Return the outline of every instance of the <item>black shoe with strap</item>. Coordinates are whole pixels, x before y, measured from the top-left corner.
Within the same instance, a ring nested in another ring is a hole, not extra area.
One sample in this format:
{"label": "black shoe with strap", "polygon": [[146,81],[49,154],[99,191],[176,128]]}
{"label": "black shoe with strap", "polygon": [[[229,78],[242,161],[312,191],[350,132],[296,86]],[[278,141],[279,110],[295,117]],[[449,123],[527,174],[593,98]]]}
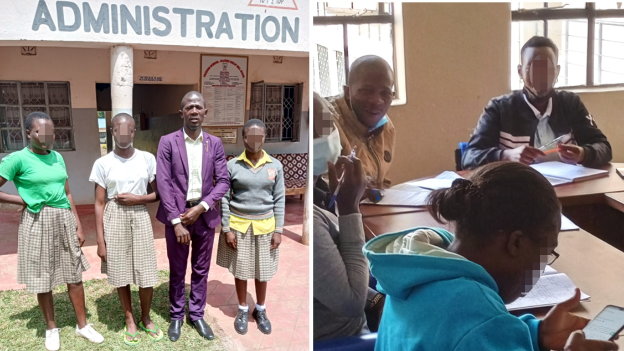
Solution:
{"label": "black shoe with strap", "polygon": [[258,325],[258,329],[263,333],[266,334],[270,334],[272,329],[271,328],[271,323],[268,318],[266,313],[266,309],[261,311],[257,310],[259,309],[254,309],[252,315]]}
{"label": "black shoe with strap", "polygon": [[243,310],[239,308],[234,322],[234,327],[237,333],[241,334],[243,335],[247,333],[248,329],[248,310],[246,311]]}
{"label": "black shoe with strap", "polygon": [[212,330],[209,325],[205,322],[203,318],[193,321],[189,319],[187,320],[190,325],[195,329],[196,329],[200,336],[201,336],[206,339],[210,340],[214,339],[214,334]]}

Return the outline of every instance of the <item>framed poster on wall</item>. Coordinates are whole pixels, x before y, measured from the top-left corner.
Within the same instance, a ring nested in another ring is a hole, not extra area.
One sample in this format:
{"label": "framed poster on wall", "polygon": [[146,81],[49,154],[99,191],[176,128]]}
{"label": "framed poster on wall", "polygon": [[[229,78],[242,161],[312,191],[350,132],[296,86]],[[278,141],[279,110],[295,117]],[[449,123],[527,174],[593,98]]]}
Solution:
{"label": "framed poster on wall", "polygon": [[206,126],[243,126],[245,119],[246,89],[247,83],[247,66],[248,58],[241,56],[226,56],[201,54],[200,79],[201,92],[205,100],[207,112],[203,125]]}

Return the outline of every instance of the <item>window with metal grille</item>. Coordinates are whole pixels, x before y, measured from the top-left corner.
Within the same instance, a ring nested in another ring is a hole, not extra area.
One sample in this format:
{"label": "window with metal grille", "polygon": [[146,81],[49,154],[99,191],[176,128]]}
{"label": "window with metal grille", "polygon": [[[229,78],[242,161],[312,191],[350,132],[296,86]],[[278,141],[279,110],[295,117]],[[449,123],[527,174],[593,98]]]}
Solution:
{"label": "window with metal grille", "polygon": [[533,35],[546,36],[553,40],[559,49],[560,72],[556,87],[624,85],[624,9],[621,2],[603,1],[605,2],[572,2],[568,3],[558,2],[516,2],[512,3],[512,46],[511,59],[512,89],[519,89],[523,85],[518,76],[516,67],[520,62],[520,47]]}
{"label": "window with metal grille", "polygon": [[299,130],[301,115],[301,100],[303,83],[291,84],[276,84],[261,82],[253,82],[251,88],[251,97],[249,118],[254,118],[262,120],[266,126],[266,142],[299,141]]}
{"label": "window with metal grille", "polygon": [[51,117],[55,127],[55,138],[54,149],[59,150],[74,150],[74,144],[71,114],[70,89],[68,82],[28,82],[0,81],[0,152],[9,152],[16,151],[27,145],[26,131],[24,123],[26,118],[31,112],[38,111],[45,112]]}
{"label": "window with metal grille", "polygon": [[[313,20],[314,28],[312,36],[316,51],[316,58],[313,62],[314,68],[314,89],[324,96],[336,95],[341,94],[352,62],[359,57],[372,54],[382,57],[387,61],[397,74],[397,52],[395,42],[395,4],[391,2],[351,2],[337,1],[317,2]],[[399,79],[395,79],[396,86]]]}

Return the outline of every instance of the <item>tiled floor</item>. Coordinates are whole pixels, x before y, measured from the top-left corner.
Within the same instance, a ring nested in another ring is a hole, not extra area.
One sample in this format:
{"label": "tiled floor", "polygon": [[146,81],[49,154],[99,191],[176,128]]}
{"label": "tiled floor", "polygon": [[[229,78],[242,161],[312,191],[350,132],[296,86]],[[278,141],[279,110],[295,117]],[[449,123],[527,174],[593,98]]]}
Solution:
{"label": "tiled floor", "polygon": [[[309,247],[300,243],[303,218],[303,200],[288,197],[286,207],[285,229],[280,248],[280,259],[278,273],[268,284],[267,300],[266,304],[268,314],[273,326],[273,334],[265,335],[259,331],[251,317],[247,335],[238,335],[232,327],[237,305],[233,276],[225,269],[215,264],[216,250],[213,254],[208,286],[206,314],[208,323],[218,325],[215,329],[231,348],[237,350],[308,350],[309,330],[309,291],[308,287],[309,257]],[[17,230],[20,214],[11,209],[0,210],[0,236],[2,243],[0,247],[0,290],[20,289],[24,287],[16,283],[17,241]],[[79,206],[79,215],[86,234],[86,242],[82,249],[91,265],[90,269],[82,275],[84,280],[106,278],[100,272],[100,261],[96,254],[93,206]],[[154,227],[158,269],[168,269],[163,225],[154,220]],[[255,292],[252,281],[248,281],[248,303],[251,307],[255,301]],[[152,205],[149,210],[154,214],[156,206]],[[186,281],[190,281],[190,264]],[[217,246],[218,235],[215,239],[215,251]]]}

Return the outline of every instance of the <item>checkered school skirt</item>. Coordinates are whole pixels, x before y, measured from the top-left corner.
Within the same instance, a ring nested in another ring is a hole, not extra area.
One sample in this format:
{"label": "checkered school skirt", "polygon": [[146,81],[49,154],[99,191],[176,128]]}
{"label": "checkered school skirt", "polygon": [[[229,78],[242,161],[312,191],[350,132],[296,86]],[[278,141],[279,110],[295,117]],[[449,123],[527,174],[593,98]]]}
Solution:
{"label": "checkered school skirt", "polygon": [[107,274],[109,283],[117,288],[130,284],[134,284],[144,288],[155,286],[158,281],[153,231],[149,213],[144,205],[127,206],[121,205],[114,201],[108,201],[104,211],[104,236],[107,252],[107,262],[102,262],[101,272]]}
{"label": "checkered school skirt", "polygon": [[82,281],[82,272],[88,269],[89,265],[81,250],[76,233],[76,220],[70,209],[64,209],[44,206],[39,213],[33,213],[27,210],[23,210],[18,230],[18,283],[26,285],[26,290],[32,293],[45,293],[50,291],[56,286],[69,283],[78,283]]}
{"label": "checkered school skirt", "polygon": [[226,242],[224,233],[219,234],[219,242],[216,262],[221,267],[228,268],[235,278],[243,280],[254,279],[261,281],[268,281],[276,274],[279,257],[279,248],[270,250],[272,233],[260,235],[253,235],[252,224],[245,234],[232,229],[232,232],[236,235],[237,243],[237,250],[232,249]]}

